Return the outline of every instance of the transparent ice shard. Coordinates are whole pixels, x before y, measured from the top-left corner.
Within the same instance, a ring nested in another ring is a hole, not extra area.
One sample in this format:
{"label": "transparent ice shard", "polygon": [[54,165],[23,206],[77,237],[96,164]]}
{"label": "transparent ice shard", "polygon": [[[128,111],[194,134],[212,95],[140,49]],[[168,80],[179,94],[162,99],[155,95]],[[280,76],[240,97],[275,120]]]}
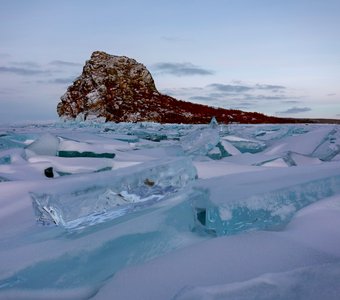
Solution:
{"label": "transparent ice shard", "polygon": [[212,158],[210,159],[218,160],[222,158],[222,156],[220,148],[217,146],[216,145],[213,149],[208,152],[208,157]]}
{"label": "transparent ice shard", "polygon": [[242,153],[257,153],[263,151],[266,147],[266,146],[265,142],[256,140],[254,139],[246,139],[241,137],[233,136],[227,136],[222,138],[227,141],[240,151]]}
{"label": "transparent ice shard", "polygon": [[309,165],[317,165],[323,163],[318,158],[309,156],[308,155],[304,155],[290,151],[285,152],[281,155],[268,156],[268,159],[253,164],[253,165],[258,166],[280,167],[291,167]]}
{"label": "transparent ice shard", "polygon": [[58,151],[58,157],[85,157],[108,158],[114,158],[115,156],[114,149],[107,147],[103,145],[98,145],[93,143],[89,143],[70,140],[62,139]]}
{"label": "transparent ice shard", "polygon": [[[240,192],[239,195],[244,194],[244,198],[232,199],[233,195],[228,193],[228,183],[225,183],[226,188],[220,190],[218,195],[213,191],[214,187],[208,188],[197,188],[196,196],[191,199],[196,226],[195,227],[196,231],[219,236],[236,234],[244,231],[255,230],[276,230],[281,228],[286,225],[297,211],[306,206],[312,203],[335,194],[340,193],[340,174],[332,176],[324,177],[312,180],[302,180],[298,183],[279,188],[270,188],[264,192],[258,192],[254,191],[254,195]],[[246,188],[245,184],[240,184],[239,188]],[[223,197],[227,198],[227,201],[219,201]]]}
{"label": "transparent ice shard", "polygon": [[[197,238],[191,235],[191,229],[194,225],[189,201],[187,201],[191,196],[192,190],[188,187],[173,195],[169,195],[165,203],[157,203],[150,209],[146,209],[135,214],[126,215],[123,220],[113,220],[108,224],[102,224],[101,229],[104,229],[104,235],[99,234],[97,239],[97,233],[91,228],[85,231],[87,241],[91,242],[91,247],[72,247],[73,251],[64,250],[61,245],[61,255],[45,260],[43,259],[19,270],[11,272],[6,279],[3,275],[0,279],[0,291],[7,290],[13,288],[24,291],[24,298],[27,299],[27,290],[33,291],[51,289],[61,291],[66,288],[96,287],[101,285],[106,280],[125,267],[140,264],[175,250],[192,244]],[[78,239],[83,240],[83,232],[71,230],[55,237],[61,244],[62,240],[71,241],[76,244]],[[46,297],[32,297],[29,299],[50,299]],[[99,214],[93,217],[93,223],[96,217],[100,218]],[[105,231],[109,226],[115,227]],[[80,297],[85,300],[91,297]],[[104,195],[110,197],[115,195]],[[62,296],[56,298],[64,299]],[[75,299],[71,297],[66,299]]]}
{"label": "transparent ice shard", "polygon": [[5,182],[9,181],[7,178],[0,176],[0,182]]}
{"label": "transparent ice shard", "polygon": [[24,146],[24,144],[15,140],[10,137],[12,136],[3,135],[5,136],[0,136],[0,150],[5,150],[15,148],[23,148]]}
{"label": "transparent ice shard", "polygon": [[132,131],[131,134],[136,136],[141,139],[150,140],[150,141],[159,142],[163,140],[167,140],[167,135],[157,130],[144,129],[146,130],[140,129],[136,129]]}
{"label": "transparent ice shard", "polygon": [[225,157],[231,156],[231,154],[227,151],[225,147],[224,147],[226,143],[222,139],[222,141],[217,143],[217,144],[213,149],[208,152],[208,157],[215,160],[219,160]]}
{"label": "transparent ice shard", "polygon": [[54,176],[57,174],[61,176],[83,173],[87,173],[107,171],[112,169],[114,165],[113,159],[101,158],[84,158],[80,157],[74,158],[67,158],[67,159],[55,156],[33,156],[28,159],[28,162],[31,164],[48,163],[53,169]]}
{"label": "transparent ice shard", "polygon": [[[113,140],[123,141],[121,142],[135,143],[139,141],[139,139],[138,137],[131,134],[110,134],[110,138],[115,139]],[[110,133],[110,131],[113,131],[114,133],[114,130],[109,128],[104,128],[103,132],[104,131],[106,133]]]}
{"label": "transparent ice shard", "polygon": [[122,169],[83,176],[79,187],[79,177],[75,178],[75,182],[72,186],[72,180],[67,183],[67,187],[63,185],[66,181],[60,181],[59,185],[55,186],[54,191],[51,192],[51,188],[46,188],[46,191],[32,192],[33,206],[37,221],[43,224],[55,224],[63,226],[67,228],[83,227],[103,222],[151,205],[159,201],[169,195],[176,192],[197,178],[196,170],[188,156],[174,159],[150,162],[135,166]]}
{"label": "transparent ice shard", "polygon": [[215,148],[215,146],[219,143],[220,139],[218,130],[214,128],[201,128],[196,130],[181,138],[181,144],[185,152],[190,155],[200,155],[204,156],[208,154],[208,152]]}
{"label": "transparent ice shard", "polygon": [[209,124],[210,127],[215,129],[216,128],[218,127],[218,123],[215,117],[216,116],[213,116]]}
{"label": "transparent ice shard", "polygon": [[58,152],[58,156],[61,157],[84,157],[103,158],[114,158],[115,156],[115,154],[113,153],[109,153],[105,152],[101,153],[97,153],[90,151],[77,151],[65,150],[61,150],[59,151]]}
{"label": "transparent ice shard", "polygon": [[49,133],[45,133],[29,145],[26,148],[26,154],[30,156],[31,151],[32,152],[37,155],[41,155],[56,156],[59,144],[59,138]]}
{"label": "transparent ice shard", "polygon": [[4,156],[0,156],[0,164],[10,164],[11,162],[11,156],[9,155],[2,155]]}
{"label": "transparent ice shard", "polygon": [[335,129],[333,129],[326,137],[318,147],[314,150],[312,154],[313,156],[318,158],[323,161],[329,161],[333,159],[334,157],[340,153],[340,132]]}
{"label": "transparent ice shard", "polygon": [[242,153],[235,147],[230,143],[222,138],[220,143],[224,150],[228,155],[224,155],[227,156],[234,155],[238,155]]}

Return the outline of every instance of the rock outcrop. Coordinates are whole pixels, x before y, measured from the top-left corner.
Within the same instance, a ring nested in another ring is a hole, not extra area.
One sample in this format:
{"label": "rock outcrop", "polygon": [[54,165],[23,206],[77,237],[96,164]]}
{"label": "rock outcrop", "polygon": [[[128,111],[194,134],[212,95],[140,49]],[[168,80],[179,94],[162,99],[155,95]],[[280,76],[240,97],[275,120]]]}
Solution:
{"label": "rock outcrop", "polygon": [[208,123],[214,115],[219,123],[237,122],[244,123],[281,123],[284,119],[270,117],[257,113],[247,113],[237,110],[230,110],[218,108],[177,100],[169,96],[163,95],[157,91],[153,78],[145,66],[130,58],[123,56],[114,56],[97,50],[85,64],[82,73],[66,91],[57,107],[58,116],[68,119],[74,119],[80,116],[84,119],[103,117],[106,121],[123,122],[131,122],[150,121],[162,123]]}

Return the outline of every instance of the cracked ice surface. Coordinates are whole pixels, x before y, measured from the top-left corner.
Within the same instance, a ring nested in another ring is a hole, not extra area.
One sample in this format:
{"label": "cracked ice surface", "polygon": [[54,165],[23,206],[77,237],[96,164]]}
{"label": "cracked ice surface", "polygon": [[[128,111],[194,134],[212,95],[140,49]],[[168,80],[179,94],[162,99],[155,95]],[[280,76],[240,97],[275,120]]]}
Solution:
{"label": "cracked ice surface", "polygon": [[[262,299],[339,299],[340,249],[340,129],[338,125],[219,125],[215,123],[208,125],[165,125],[150,123],[120,123],[70,122],[30,124],[0,127],[0,299],[109,299],[156,299],[252,299],[256,297]],[[59,155],[64,150],[68,155]]]}

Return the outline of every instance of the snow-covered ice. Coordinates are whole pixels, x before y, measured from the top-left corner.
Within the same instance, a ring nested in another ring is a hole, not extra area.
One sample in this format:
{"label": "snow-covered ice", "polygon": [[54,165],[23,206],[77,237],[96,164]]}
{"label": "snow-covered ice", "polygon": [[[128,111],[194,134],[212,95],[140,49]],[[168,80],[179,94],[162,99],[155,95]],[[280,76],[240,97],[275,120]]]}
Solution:
{"label": "snow-covered ice", "polygon": [[340,126],[304,124],[296,125],[219,125],[214,120],[208,125],[194,125],[142,123],[108,123],[82,122],[47,123],[0,126],[0,299],[281,299],[340,299]]}

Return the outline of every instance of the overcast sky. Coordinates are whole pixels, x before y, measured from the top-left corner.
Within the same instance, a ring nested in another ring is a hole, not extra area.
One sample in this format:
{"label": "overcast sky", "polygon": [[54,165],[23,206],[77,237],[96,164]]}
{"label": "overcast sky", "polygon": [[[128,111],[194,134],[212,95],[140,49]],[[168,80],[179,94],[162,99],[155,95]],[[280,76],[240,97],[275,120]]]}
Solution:
{"label": "overcast sky", "polygon": [[153,75],[157,88],[162,92],[180,99],[221,107],[261,112],[270,115],[296,117],[340,118],[340,0],[334,0],[128,0],[78,0],[0,0],[0,122],[57,119],[56,106],[61,96],[75,77],[81,74],[83,65],[94,50],[102,50],[115,55],[127,55],[146,65]]}

